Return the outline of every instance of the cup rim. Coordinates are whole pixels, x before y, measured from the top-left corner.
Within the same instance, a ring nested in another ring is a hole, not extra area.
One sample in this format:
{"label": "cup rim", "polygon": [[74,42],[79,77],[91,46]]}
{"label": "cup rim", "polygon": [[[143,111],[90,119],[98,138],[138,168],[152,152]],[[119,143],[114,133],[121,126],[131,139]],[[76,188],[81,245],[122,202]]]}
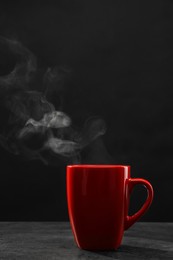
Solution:
{"label": "cup rim", "polygon": [[118,165],[106,164],[76,164],[72,165],[67,165],[68,168],[129,168],[132,166],[128,165],[120,165],[116,164]]}

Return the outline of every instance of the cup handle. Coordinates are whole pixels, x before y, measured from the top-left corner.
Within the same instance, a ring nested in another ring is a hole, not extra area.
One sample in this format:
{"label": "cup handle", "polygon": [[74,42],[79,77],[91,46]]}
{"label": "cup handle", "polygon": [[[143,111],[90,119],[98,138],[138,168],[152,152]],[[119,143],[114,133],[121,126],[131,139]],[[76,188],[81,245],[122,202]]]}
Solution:
{"label": "cup handle", "polygon": [[[138,221],[141,216],[143,216],[146,211],[147,211],[151,204],[153,199],[153,190],[152,186],[147,180],[139,178],[134,178],[132,179],[130,178],[126,181],[128,181],[127,186],[128,186],[127,199],[126,197],[127,201],[129,202],[129,198],[132,191],[134,187],[135,186],[139,184],[145,185],[144,186],[147,190],[148,195],[143,205],[134,215],[130,216],[127,215],[125,218],[125,230],[126,230],[131,226],[137,221]],[[128,209],[128,205],[129,203],[128,202],[127,206]]]}

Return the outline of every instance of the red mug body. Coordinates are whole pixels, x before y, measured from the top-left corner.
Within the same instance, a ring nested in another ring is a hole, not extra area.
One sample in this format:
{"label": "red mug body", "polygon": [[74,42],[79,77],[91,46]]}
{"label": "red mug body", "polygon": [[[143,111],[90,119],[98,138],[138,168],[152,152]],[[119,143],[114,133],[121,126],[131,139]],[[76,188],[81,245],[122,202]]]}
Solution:
{"label": "red mug body", "polygon": [[[124,230],[128,228],[143,215],[150,205],[153,197],[153,192],[151,184],[147,181],[143,179],[131,179],[130,174],[130,166],[116,165],[72,165],[67,167],[66,183],[67,185],[67,200],[69,216],[70,221],[75,240],[79,248],[87,250],[107,250],[116,249],[120,246],[123,236]],[[128,216],[129,200],[132,189],[135,184],[142,184],[148,189],[148,196],[142,208],[137,213],[132,216]]]}

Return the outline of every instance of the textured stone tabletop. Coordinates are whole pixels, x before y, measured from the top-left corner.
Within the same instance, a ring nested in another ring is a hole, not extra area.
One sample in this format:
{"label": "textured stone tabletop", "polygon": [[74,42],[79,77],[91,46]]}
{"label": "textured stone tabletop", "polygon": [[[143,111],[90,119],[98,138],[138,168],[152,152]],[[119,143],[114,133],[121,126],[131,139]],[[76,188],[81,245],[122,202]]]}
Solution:
{"label": "textured stone tabletop", "polygon": [[69,260],[79,259],[83,260],[88,259],[122,259],[124,260],[129,259],[133,260],[152,259],[164,259],[162,260],[173,259],[173,223],[147,223],[139,222],[137,223],[127,231],[124,234],[122,245],[117,251],[98,251],[94,252],[81,250],[76,245],[74,241],[69,222],[0,222],[0,260],[8,259],[11,260],[29,260],[27,259],[36,260],[42,260],[71,259]]}

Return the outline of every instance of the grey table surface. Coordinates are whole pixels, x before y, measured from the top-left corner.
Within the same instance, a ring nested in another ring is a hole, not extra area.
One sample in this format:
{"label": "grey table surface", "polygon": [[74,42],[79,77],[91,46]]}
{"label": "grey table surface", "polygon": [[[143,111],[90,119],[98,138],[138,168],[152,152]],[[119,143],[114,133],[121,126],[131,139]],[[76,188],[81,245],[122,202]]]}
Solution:
{"label": "grey table surface", "polygon": [[173,223],[157,223],[139,222],[135,224],[129,230],[125,231],[121,247],[116,251],[97,251],[93,252],[79,249],[75,244],[69,222],[0,222],[0,260],[6,259],[13,260],[19,259],[28,260],[28,259],[35,260],[42,260],[71,259],[69,260],[78,259],[84,260],[87,259],[125,259],[139,260],[142,259],[173,259]]}

